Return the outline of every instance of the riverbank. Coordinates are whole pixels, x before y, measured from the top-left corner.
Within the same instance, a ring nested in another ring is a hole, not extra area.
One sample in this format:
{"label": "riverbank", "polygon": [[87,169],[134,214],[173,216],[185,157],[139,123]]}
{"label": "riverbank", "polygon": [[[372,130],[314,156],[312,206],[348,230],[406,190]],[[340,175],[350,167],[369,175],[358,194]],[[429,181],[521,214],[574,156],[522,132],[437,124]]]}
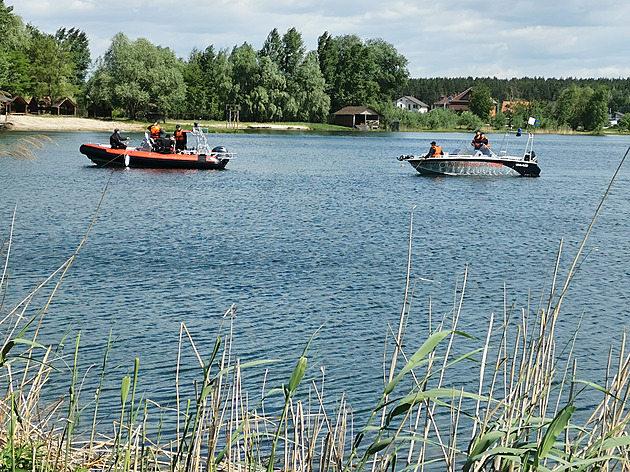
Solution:
{"label": "riverbank", "polygon": [[[129,121],[119,121],[60,116],[22,115],[9,115],[6,121],[1,122],[4,129],[19,131],[63,131],[67,132],[80,131],[96,131],[111,132],[118,127],[123,133],[144,132],[149,124]],[[200,125],[212,131],[233,131],[251,129],[282,130],[310,130],[314,128],[310,125],[289,123],[282,124],[268,123],[239,123],[238,128],[229,127],[223,122],[199,122]],[[168,122],[162,125],[168,131],[175,129],[175,122]],[[177,122],[184,127],[191,127],[194,123],[185,121]],[[329,128],[339,128],[334,125]]]}
{"label": "riverbank", "polygon": [[[145,132],[149,123],[123,120],[107,120],[62,116],[40,115],[10,115],[6,117],[0,117],[0,129],[33,132],[72,132],[76,131],[111,132],[117,127],[123,133]],[[293,130],[302,131],[359,131],[345,127],[324,123],[266,123],[244,122],[239,123],[238,127],[230,126],[225,122],[213,121],[200,121],[199,124],[210,132],[232,133],[250,130],[273,131]],[[535,134],[580,135],[591,135],[594,133],[565,129],[542,129],[536,128]],[[437,130],[419,129],[403,129],[399,131],[410,132],[430,132],[435,133],[450,132],[471,133],[469,129],[441,129]],[[168,121],[161,126],[168,132],[173,132],[177,123],[186,128],[190,128],[194,125],[192,121],[180,120],[182,121]],[[629,134],[616,129],[605,129],[601,134],[610,135]],[[500,131],[488,127],[483,129],[487,133],[500,133]]]}

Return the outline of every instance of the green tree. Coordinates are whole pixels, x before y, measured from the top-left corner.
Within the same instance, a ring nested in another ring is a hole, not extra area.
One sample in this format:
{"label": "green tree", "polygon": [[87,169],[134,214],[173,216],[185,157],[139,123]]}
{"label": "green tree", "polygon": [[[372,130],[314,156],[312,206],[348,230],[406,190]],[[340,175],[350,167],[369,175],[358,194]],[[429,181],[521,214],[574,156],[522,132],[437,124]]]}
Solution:
{"label": "green tree", "polygon": [[326,32],[318,39],[318,60],[323,77],[326,81],[325,90],[330,96],[332,109],[336,110],[346,105],[369,105],[375,107],[390,101],[406,83],[408,79],[407,60],[390,44],[380,39],[370,39],[364,43],[357,35],[348,35],[333,37]]}
{"label": "green tree", "polygon": [[283,46],[282,40],[276,27],[268,35],[259,53],[259,57],[268,57],[275,63],[279,66],[282,64],[282,60],[284,55]]}
{"label": "green tree", "polygon": [[584,127],[586,131],[592,131],[597,133],[601,133],[603,129],[608,123],[608,111],[609,91],[607,87],[602,85],[597,87],[593,92],[586,103],[584,117]]}
{"label": "green tree", "polygon": [[390,102],[394,99],[397,92],[407,84],[409,73],[406,67],[408,63],[407,59],[399,53],[393,45],[381,39],[370,39],[365,42],[367,47],[371,51],[371,55],[376,65],[375,72],[375,80],[379,86],[379,91],[381,95],[380,100]]}
{"label": "green tree", "polygon": [[630,113],[626,113],[618,123],[618,125],[621,130],[626,131],[630,130]]}
{"label": "green tree", "polygon": [[114,107],[120,107],[126,110],[130,118],[135,119],[139,112],[147,110],[151,107],[162,113],[167,114],[181,110],[185,97],[185,86],[182,73],[183,66],[169,48],[155,46],[147,40],[142,38],[132,42],[122,33],[118,33],[114,37],[99,66],[105,76],[101,78],[108,87],[107,93]]}
{"label": "green tree", "polygon": [[582,113],[580,99],[581,101],[581,90],[577,85],[573,85],[563,90],[558,99],[555,106],[555,117],[560,125],[567,125],[572,129],[576,129],[580,123]]}
{"label": "green tree", "polygon": [[4,0],[0,0],[0,50],[5,52],[14,50],[27,49],[30,39],[23,22],[21,18],[13,13],[13,6],[5,6]]}
{"label": "green tree", "polygon": [[290,79],[295,75],[304,58],[305,48],[301,34],[295,28],[291,28],[282,36],[282,52],[280,64],[281,71]]}
{"label": "green tree", "polygon": [[458,126],[469,130],[473,130],[481,128],[485,123],[479,116],[470,111],[464,111],[458,115],[457,124]]}
{"label": "green tree", "polygon": [[80,85],[84,84],[91,61],[88,37],[85,32],[75,28],[66,29],[61,27],[55,34],[55,39],[59,45],[61,50],[67,53],[72,61],[72,71],[71,82],[75,85]]}
{"label": "green tree", "polygon": [[183,75],[186,86],[186,110],[199,117],[208,117],[212,119],[223,119],[232,85],[230,65],[228,61],[228,55],[226,50],[214,51],[214,47],[210,45],[203,51],[193,49],[183,70]]}
{"label": "green tree", "polygon": [[506,115],[500,111],[499,110],[491,120],[492,125],[495,129],[499,130],[503,130],[508,123]]}
{"label": "green tree", "polygon": [[330,112],[330,98],[325,91],[325,80],[320,70],[316,51],[310,51],[305,58],[298,70],[296,81],[299,89],[297,100],[299,106],[297,119],[300,121],[317,122],[324,122]]}
{"label": "green tree", "polygon": [[555,106],[555,117],[559,125],[565,125],[569,127],[573,130],[583,129],[586,131],[600,132],[607,122],[607,118],[609,97],[609,91],[607,87],[602,85],[595,88],[588,86],[580,87],[574,84],[561,92],[560,96]]}
{"label": "green tree", "polygon": [[430,129],[454,129],[457,125],[459,119],[457,113],[449,109],[440,108],[436,108],[425,114],[426,118],[426,127]]}
{"label": "green tree", "polygon": [[490,89],[486,86],[481,84],[475,86],[471,94],[469,102],[469,110],[481,119],[484,123],[488,121],[490,117],[490,114],[494,107],[494,103],[491,96]]}
{"label": "green tree", "polygon": [[[209,115],[209,106],[207,92],[207,86],[204,72],[204,65],[205,61],[204,52],[194,48],[191,52],[182,72],[183,79],[186,86],[186,108],[197,117],[203,117]],[[212,47],[210,46],[210,53],[213,55]]]}
{"label": "green tree", "polygon": [[10,51],[5,54],[7,68],[4,74],[6,77],[6,82],[0,82],[1,88],[14,94],[27,95],[31,95],[33,87],[33,76],[31,63],[27,54],[25,51]]}
{"label": "green tree", "polygon": [[28,92],[32,85],[32,75],[28,58],[25,52],[29,50],[30,38],[20,17],[14,14],[12,6],[5,6],[4,0],[0,0],[0,89],[15,94],[24,94]]}
{"label": "green tree", "polygon": [[38,97],[49,97],[54,99],[66,96],[73,96],[78,92],[78,88],[72,84],[71,79],[73,71],[73,64],[69,53],[63,50],[52,35],[42,33],[33,27],[28,27],[32,38],[28,54],[30,60],[32,75],[32,94]]}
{"label": "green tree", "polygon": [[324,32],[318,39],[318,45],[317,52],[320,70],[325,81],[325,91],[329,96],[333,96],[336,75],[340,58],[340,52],[336,41],[328,32]]}
{"label": "green tree", "polygon": [[277,121],[283,119],[285,111],[285,105],[289,98],[286,92],[286,79],[281,73],[278,64],[272,61],[270,57],[265,56],[260,58],[259,65],[259,72],[256,85],[252,94],[252,112],[253,116],[256,121]]}
{"label": "green tree", "polygon": [[241,119],[246,121],[252,119],[254,115],[254,106],[252,93],[257,85],[259,70],[259,66],[257,60],[257,55],[253,48],[248,43],[244,43],[242,46],[234,48],[229,58],[232,72],[232,78],[233,84],[230,94],[230,102],[241,105]]}

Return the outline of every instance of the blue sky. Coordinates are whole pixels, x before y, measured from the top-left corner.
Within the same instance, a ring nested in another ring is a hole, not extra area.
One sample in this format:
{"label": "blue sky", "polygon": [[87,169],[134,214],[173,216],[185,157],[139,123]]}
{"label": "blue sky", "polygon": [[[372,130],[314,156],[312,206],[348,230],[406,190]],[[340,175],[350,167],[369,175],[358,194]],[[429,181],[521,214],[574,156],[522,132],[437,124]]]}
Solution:
{"label": "blue sky", "polygon": [[355,34],[363,39],[381,38],[395,46],[408,60],[411,77],[574,77],[630,77],[630,3],[623,0],[547,0],[479,1],[457,0],[300,0],[198,0],[190,2],[165,0],[5,0],[5,5],[14,7],[14,12],[43,31],[53,33],[60,27],[77,27],[88,33],[93,60],[104,53],[115,33],[122,32],[132,39],[143,37],[155,44],[170,48],[180,57],[186,58],[193,48],[203,49],[212,44],[216,49],[229,48],[247,42],[258,50],[274,26],[282,34],[292,27],[301,32],[307,49],[315,49],[318,37],[326,30],[333,35]]}

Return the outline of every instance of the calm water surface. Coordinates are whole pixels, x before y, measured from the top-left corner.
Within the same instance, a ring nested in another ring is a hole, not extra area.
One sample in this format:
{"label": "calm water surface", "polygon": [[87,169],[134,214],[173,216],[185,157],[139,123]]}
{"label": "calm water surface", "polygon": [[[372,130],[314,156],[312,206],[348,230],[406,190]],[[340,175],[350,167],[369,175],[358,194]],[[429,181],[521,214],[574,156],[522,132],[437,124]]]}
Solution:
{"label": "calm water surface", "polygon": [[[110,329],[117,341],[110,358],[110,394],[115,399],[120,380],[140,357],[142,386],[149,397],[162,401],[172,400],[180,322],[187,325],[207,358],[226,310],[236,305],[234,354],[242,359],[281,359],[268,380],[270,387],[286,381],[310,336],[323,324],[309,351],[309,374],[317,378],[326,369],[328,396],[337,399],[344,391],[351,405],[359,409],[374,404],[382,387],[383,352],[389,324],[397,326],[404,293],[410,214],[415,205],[412,262],[415,293],[404,346],[412,352],[427,336],[429,305],[434,322],[452,309],[455,289],[468,265],[469,275],[460,329],[483,339],[490,313],[502,315],[504,304],[536,311],[542,291],[547,292],[561,238],[565,239],[560,271],[565,275],[610,179],[630,143],[629,137],[536,136],[535,148],[542,171],[541,178],[426,178],[396,160],[396,155],[425,152],[434,138],[447,150],[456,148],[470,136],[461,134],[398,133],[210,135],[210,145],[224,145],[239,155],[225,171],[111,170],[97,168],[77,150],[82,142],[106,142],[107,133],[50,133],[53,140],[34,161],[0,159],[0,231],[6,238],[16,204],[17,211],[9,269],[11,280],[8,300],[15,302],[71,256],[89,226],[106,186],[107,192],[91,234],[61,286],[43,324],[41,341],[57,344],[67,333],[66,352],[70,353],[75,335],[81,330],[82,367],[100,363]],[[627,326],[630,259],[630,165],[625,164],[584,250],[588,254],[563,305],[559,336],[562,349],[584,314],[577,350],[579,377],[601,382],[608,348]],[[188,375],[201,378],[189,349],[185,354]],[[0,144],[7,145],[25,133],[0,134]],[[41,308],[44,295],[32,303]]]}

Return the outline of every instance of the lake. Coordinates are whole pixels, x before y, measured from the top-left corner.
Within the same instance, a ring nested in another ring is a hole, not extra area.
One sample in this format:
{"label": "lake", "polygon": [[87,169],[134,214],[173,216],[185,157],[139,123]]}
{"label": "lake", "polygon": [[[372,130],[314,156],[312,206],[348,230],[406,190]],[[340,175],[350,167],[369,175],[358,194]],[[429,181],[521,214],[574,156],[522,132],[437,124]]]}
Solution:
{"label": "lake", "polygon": [[[411,260],[413,299],[404,346],[411,353],[427,338],[430,311],[434,323],[452,310],[456,292],[468,267],[468,279],[459,329],[484,340],[490,314],[503,317],[504,305],[536,311],[542,296],[545,307],[560,241],[564,239],[559,282],[563,281],[611,178],[630,143],[630,136],[537,136],[534,147],[542,170],[541,178],[426,178],[395,159],[402,154],[425,153],[434,139],[447,151],[457,148],[473,135],[438,133],[333,133],[209,134],[210,146],[223,145],[239,155],[224,171],[121,169],[113,171],[94,167],[78,150],[82,142],[107,142],[108,133],[49,133],[53,140],[33,161],[0,158],[0,230],[7,239],[14,211],[17,207],[8,271],[10,278],[5,311],[72,256],[87,230],[107,187],[103,202],[89,236],[59,288],[42,324],[40,342],[57,344],[65,337],[63,353],[71,355],[76,335],[80,330],[82,374],[91,365],[100,366],[110,330],[116,342],[109,361],[108,389],[112,403],[117,397],[121,378],[132,370],[134,357],[140,358],[141,390],[156,401],[172,401],[180,324],[185,322],[204,358],[208,358],[225,311],[235,305],[233,356],[243,359],[279,359],[268,379],[268,389],[286,381],[313,332],[322,327],[309,348],[309,377],[320,378],[325,367],[327,398],[338,399],[343,392],[357,411],[375,404],[383,387],[383,350],[393,344],[389,328],[396,331],[404,297],[410,218],[415,206]],[[568,342],[583,314],[576,351],[579,378],[602,383],[609,345],[618,344],[627,325],[630,288],[630,162],[620,172],[587,243],[584,259],[563,303],[558,336],[560,350]],[[189,347],[184,351],[185,376],[201,379],[201,373]],[[0,145],[8,146],[29,133],[0,133]],[[90,398],[99,367],[89,373],[83,395]],[[33,301],[31,313],[44,305],[52,286]],[[67,392],[68,368],[56,384],[59,393]],[[490,145],[500,143],[501,135],[490,135]],[[258,377],[251,384],[260,388]]]}

